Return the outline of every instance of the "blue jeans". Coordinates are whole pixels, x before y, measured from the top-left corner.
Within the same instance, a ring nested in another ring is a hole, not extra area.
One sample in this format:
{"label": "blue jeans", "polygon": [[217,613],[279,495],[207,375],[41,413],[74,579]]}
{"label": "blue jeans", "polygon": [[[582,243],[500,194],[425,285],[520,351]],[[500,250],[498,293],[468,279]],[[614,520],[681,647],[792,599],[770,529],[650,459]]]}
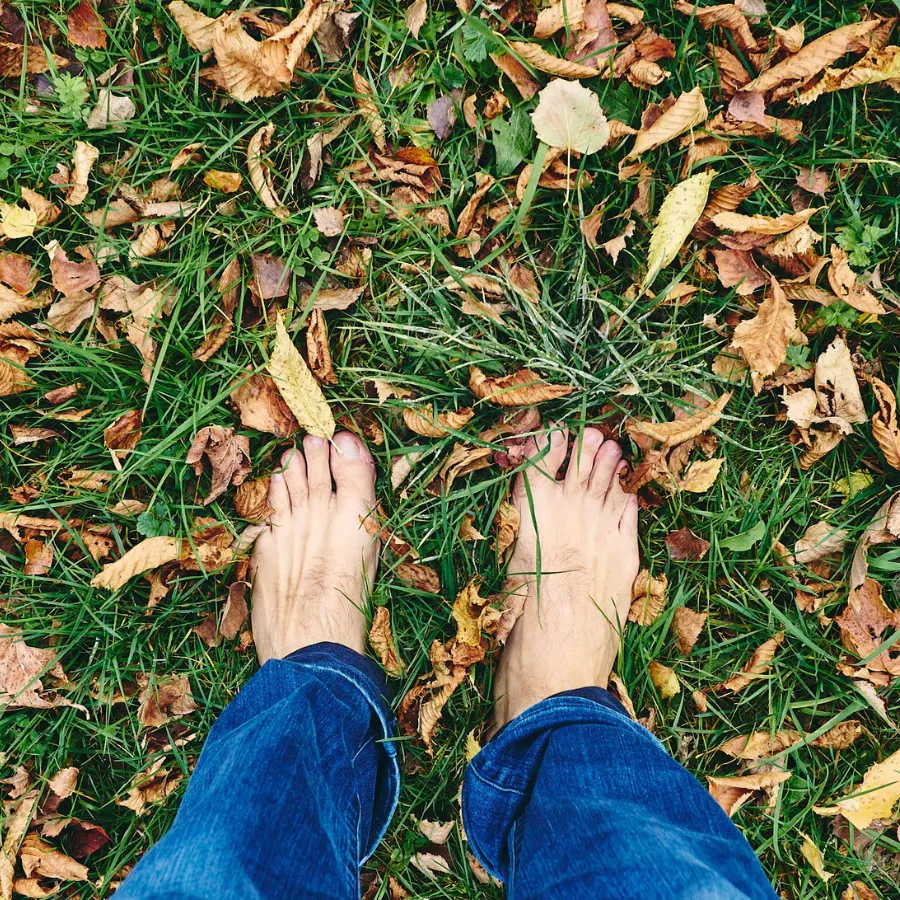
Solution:
{"label": "blue jeans", "polygon": [[[398,800],[400,778],[384,676],[374,662],[345,647],[323,643],[297,651],[286,659],[266,663],[225,710],[210,733],[170,831],[142,859],[115,895],[118,900],[236,900],[282,898],[360,898],[359,869],[383,838]],[[656,739],[628,717],[613,696],[598,688],[585,688],[539,702],[510,723],[469,763],[463,787],[463,820],[471,849],[489,873],[505,883],[509,898],[683,898],[693,900],[771,899],[776,897],[748,843],[703,787],[665,752]]]}

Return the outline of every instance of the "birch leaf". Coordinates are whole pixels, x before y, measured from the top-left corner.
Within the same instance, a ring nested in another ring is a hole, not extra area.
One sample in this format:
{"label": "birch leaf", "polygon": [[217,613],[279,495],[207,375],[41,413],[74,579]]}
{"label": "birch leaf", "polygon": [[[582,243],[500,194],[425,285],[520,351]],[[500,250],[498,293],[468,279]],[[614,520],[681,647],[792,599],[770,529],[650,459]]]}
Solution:
{"label": "birch leaf", "polygon": [[861,783],[848,796],[841,799],[832,807],[814,807],[815,811],[823,815],[843,814],[857,829],[865,829],[876,819],[891,820],[893,816],[893,807],[900,798],[900,751],[897,751],[882,762],[874,765],[866,772]]}
{"label": "birch leaf", "polygon": [[32,235],[37,224],[37,215],[32,211],[14,204],[0,202],[0,237],[4,236],[10,238],[24,238]]}
{"label": "birch leaf", "polygon": [[537,137],[542,141],[552,147],[576,151],[583,154],[592,154],[603,148],[609,140],[610,130],[596,93],[577,82],[554,79],[538,94],[538,104],[531,116]]}
{"label": "birch leaf", "polygon": [[660,271],[675,258],[705,208],[713,175],[711,171],[696,174],[677,185],[667,196],[663,202],[651,237],[648,258],[648,270],[641,286],[641,291],[647,291]]}
{"label": "birch leaf", "polygon": [[283,320],[280,316],[276,321],[276,337],[270,358],[267,364],[267,370],[273,378],[283,399],[297,420],[310,434],[330,440],[335,432],[335,420],[324,396],[315,378],[288,335]]}

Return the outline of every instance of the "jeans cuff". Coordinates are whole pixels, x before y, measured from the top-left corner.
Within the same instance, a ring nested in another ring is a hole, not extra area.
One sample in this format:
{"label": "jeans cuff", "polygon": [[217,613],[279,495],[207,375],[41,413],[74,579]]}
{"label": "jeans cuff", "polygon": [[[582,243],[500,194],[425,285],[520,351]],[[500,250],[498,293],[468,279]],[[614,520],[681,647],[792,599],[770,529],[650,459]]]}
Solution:
{"label": "jeans cuff", "polygon": [[363,849],[362,863],[374,853],[385,834],[398,804],[400,788],[400,773],[395,742],[397,720],[393,715],[387,698],[388,690],[384,673],[374,661],[344,645],[328,642],[321,642],[297,650],[285,657],[284,661],[305,667],[318,673],[329,673],[346,680],[362,694],[374,712],[380,726],[378,745],[384,753],[384,762],[379,777],[370,839]]}
{"label": "jeans cuff", "polygon": [[[509,863],[508,840],[513,824],[528,804],[549,737],[554,729],[570,725],[594,724],[605,728],[630,730],[637,740],[646,740],[660,746],[655,737],[628,716],[621,704],[608,692],[600,688],[584,688],[552,696],[534,705],[509,722],[470,762],[465,773],[462,795],[462,814],[465,831],[472,851],[491,876],[505,881]],[[598,733],[598,741],[603,739],[602,733]]]}

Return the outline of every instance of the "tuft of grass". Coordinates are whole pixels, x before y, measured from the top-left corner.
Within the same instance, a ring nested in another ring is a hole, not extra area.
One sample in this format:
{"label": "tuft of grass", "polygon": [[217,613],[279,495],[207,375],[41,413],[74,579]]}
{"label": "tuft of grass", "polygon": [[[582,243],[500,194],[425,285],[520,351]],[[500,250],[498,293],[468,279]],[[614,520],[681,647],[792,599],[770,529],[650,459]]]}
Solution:
{"label": "tuft of grass", "polygon": [[[338,175],[369,149],[367,126],[358,119],[329,147],[332,158],[319,184],[305,194],[298,180],[303,149],[316,127],[311,102],[323,89],[342,115],[355,108],[352,69],[364,70],[376,88],[383,117],[400,143],[432,146],[445,183],[432,200],[455,222],[482,169],[499,175],[496,145],[484,132],[458,126],[444,144],[434,144],[423,111],[440,93],[505,90],[511,102],[506,121],[530,110],[490,64],[480,1],[465,20],[452,3],[434,2],[418,41],[406,32],[399,4],[357,0],[360,33],[341,63],[328,63],[280,97],[243,104],[214,99],[198,81],[200,62],[159,2],[117,6],[107,50],[82,54],[86,87],[119,58],[132,58],[132,22],[137,15],[144,61],[135,61],[132,95],[140,114],[121,131],[86,132],[75,86],[31,109],[32,88],[26,81],[0,83],[0,132],[15,144],[0,172],[0,200],[14,200],[20,185],[43,189],[79,138],[94,142],[106,163],[131,153],[126,173],[109,176],[97,169],[84,207],[69,209],[41,239],[57,238],[67,250],[95,241],[122,254],[104,269],[132,275],[123,237],[98,235],[82,218],[126,182],[141,190],[168,173],[169,161],[187,143],[203,141],[203,158],[175,173],[187,198],[202,198],[204,212],[178,228],[165,253],[140,265],[137,279],[164,278],[178,289],[172,312],[153,331],[160,351],[148,385],[132,345],[99,342],[86,324],[72,336],[50,336],[43,357],[29,364],[36,391],[0,401],[4,488],[41,481],[42,495],[23,509],[1,497],[0,508],[109,525],[119,553],[140,540],[135,522],[109,513],[116,500],[137,497],[153,505],[169,534],[186,534],[195,516],[210,516],[236,533],[242,526],[227,495],[206,509],[197,501],[205,492],[184,460],[192,435],[205,424],[237,425],[227,398],[235,378],[266,361],[268,329],[240,327],[209,364],[190,358],[217,309],[216,280],[233,254],[274,253],[313,283],[333,272],[342,243],[351,237],[375,238],[366,300],[328,318],[338,385],[327,392],[335,412],[361,404],[383,427],[378,490],[392,525],[442,577],[440,599],[406,588],[383,569],[372,600],[390,605],[397,642],[410,670],[396,686],[398,699],[428,668],[428,647],[452,632],[450,605],[457,590],[478,573],[487,592],[499,589],[504,573],[488,543],[462,544],[457,531],[465,514],[486,534],[510,477],[495,468],[458,481],[439,498],[425,490],[454,439],[410,440],[390,400],[381,407],[367,394],[366,379],[385,376],[441,409],[469,405],[468,366],[498,375],[526,365],[580,390],[542,409],[545,420],[562,419],[576,429],[620,413],[668,418],[687,390],[710,396],[724,390],[708,368],[723,340],[702,323],[743,309],[735,293],[707,283],[684,308],[626,299],[645,258],[650,224],[642,223],[617,264],[585,248],[579,217],[605,201],[602,241],[617,235],[634,191],[616,176],[621,150],[580,161],[593,183],[570,193],[537,190],[524,219],[516,209],[495,229],[496,244],[482,260],[461,262],[469,272],[522,260],[535,270],[542,291],[539,305],[514,297],[502,324],[464,316],[444,281],[455,270],[457,241],[392,208],[389,185],[360,185]],[[897,736],[835,670],[841,651],[837,630],[797,610],[792,577],[776,564],[770,541],[792,542],[818,517],[858,535],[897,482],[865,429],[807,472],[800,471],[775,395],[740,386],[715,431],[726,462],[716,486],[704,496],[681,494],[640,516],[643,564],[670,578],[670,608],[653,626],[628,628],[618,670],[638,710],[655,713],[656,736],[698,777],[737,771],[715,748],[737,734],[790,727],[814,734],[850,717],[861,718],[867,733],[842,753],[795,745],[779,758],[793,773],[771,811],[749,804],[736,818],[779,890],[799,900],[837,898],[850,879],[861,879],[887,897],[896,883],[900,844],[887,832],[858,854],[837,841],[813,807],[856,784],[868,766],[899,746]],[[188,719],[192,739],[166,756],[187,775],[214,720],[257,666],[227,643],[209,649],[192,630],[222,600],[227,574],[179,574],[167,599],[148,613],[149,584],[139,577],[113,595],[88,585],[97,565],[59,552],[49,576],[25,576],[20,547],[0,546],[0,585],[5,621],[20,627],[29,643],[56,646],[73,684],[67,695],[90,710],[10,710],[0,716],[5,775],[21,764],[43,778],[70,764],[82,770],[73,814],[106,827],[114,840],[89,859],[92,877],[105,885],[163,834],[174,817],[179,793],[140,819],[118,805],[133,777],[161,752],[137,726],[135,701],[111,706],[92,697],[125,687],[141,673],[188,675],[199,709]],[[801,165],[842,173],[817,226],[828,242],[854,240],[889,285],[897,280],[900,183],[896,136],[900,95],[880,88],[831,94],[802,110],[804,136],[793,146],[775,139],[745,141],[716,163],[719,185],[757,174],[764,187],[745,205],[749,212],[783,213]],[[458,818],[466,734],[481,732],[490,712],[491,660],[457,691],[445,710],[432,759],[412,740],[398,739],[405,774],[400,809],[369,871],[394,874],[415,897],[494,898],[502,892],[474,881],[458,831],[450,840],[452,875],[429,881],[408,862],[425,843],[414,820]],[[647,103],[701,85],[713,105],[717,78],[698,25],[659,0],[644,0],[647,20],[679,48],[668,82],[649,92],[606,80],[593,84],[608,115],[636,125]],[[291,217],[285,223],[268,216],[246,184],[231,212],[220,212],[201,180],[206,167],[245,172],[246,140],[269,120],[277,125],[273,162]],[[822,313],[823,328],[811,341],[812,360],[844,326],[854,347],[897,383],[900,328],[892,315],[863,325],[837,312]],[[711,696],[707,713],[698,713],[689,693],[734,674],[757,645],[783,629],[787,636],[770,673],[733,698]],[[863,3],[768,4],[774,25],[803,20],[810,38],[859,16]],[[123,413],[139,407],[144,412],[143,439],[118,473],[103,445],[102,430]],[[673,610],[682,604],[709,613],[705,631],[690,656],[679,655],[668,629]],[[669,561],[662,538],[685,524],[711,542],[702,562]],[[679,178],[684,154],[672,145],[652,154],[654,210]],[[66,408],[93,410],[77,424],[54,421],[40,394],[77,381],[84,388]],[[312,208],[335,205],[347,210],[347,235],[332,245],[313,229]],[[113,473],[106,494],[65,489],[58,476],[72,466]],[[886,549],[872,563],[893,608],[899,603],[900,552]],[[674,667],[685,689],[669,702],[660,701],[646,669],[653,659]],[[270,472],[286,442],[249,430],[255,475]],[[823,885],[799,855],[800,833],[809,833],[839,877]],[[64,432],[55,443],[17,447],[7,440],[10,425],[46,425]],[[425,453],[401,495],[389,488],[390,461],[424,445]],[[64,23],[64,10],[46,0],[27,0],[18,7],[33,30],[39,22]],[[845,503],[833,485],[858,469],[870,472],[874,483]],[[722,542],[763,522],[767,536],[747,551],[727,550]],[[406,86],[391,91],[387,74],[412,57],[417,74]],[[495,421],[497,411],[476,403],[471,437]],[[512,196],[514,176],[501,178],[488,198]],[[823,611],[832,617],[846,598],[841,593]],[[898,687],[885,696],[896,719]],[[202,10],[215,16],[226,6],[204,2]],[[672,265],[656,287],[680,276]]]}

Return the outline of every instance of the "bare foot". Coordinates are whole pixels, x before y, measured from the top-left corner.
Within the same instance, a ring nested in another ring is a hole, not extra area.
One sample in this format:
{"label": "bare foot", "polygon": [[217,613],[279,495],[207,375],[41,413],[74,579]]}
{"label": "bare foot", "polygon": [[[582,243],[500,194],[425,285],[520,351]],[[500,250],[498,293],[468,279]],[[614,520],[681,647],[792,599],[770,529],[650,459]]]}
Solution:
{"label": "bare foot", "polygon": [[334,447],[319,437],[306,436],[302,450],[288,450],[282,457],[283,472],[272,475],[268,500],[274,511],[270,527],[257,538],[253,555],[252,629],[260,663],[272,658],[282,658],[299,648],[323,641],[336,642],[364,653],[366,632],[365,598],[377,565],[378,545],[359,522],[374,508],[375,465],[369,451],[355,435],[344,431],[334,436]]}
{"label": "bare foot", "polygon": [[514,627],[500,661],[495,688],[495,722],[498,728],[540,700],[559,692],[589,686],[605,687],[617,655],[631,597],[631,588],[639,566],[637,539],[637,497],[623,493],[618,476],[623,467],[621,448],[613,441],[604,441],[601,432],[589,427],[574,445],[564,480],[554,480],[566,456],[568,430],[559,428],[537,436],[528,450],[529,458],[538,457],[551,444],[541,460],[517,477],[512,498],[521,515],[520,533],[508,568],[509,575],[525,582],[519,589],[526,597],[523,613]]}

